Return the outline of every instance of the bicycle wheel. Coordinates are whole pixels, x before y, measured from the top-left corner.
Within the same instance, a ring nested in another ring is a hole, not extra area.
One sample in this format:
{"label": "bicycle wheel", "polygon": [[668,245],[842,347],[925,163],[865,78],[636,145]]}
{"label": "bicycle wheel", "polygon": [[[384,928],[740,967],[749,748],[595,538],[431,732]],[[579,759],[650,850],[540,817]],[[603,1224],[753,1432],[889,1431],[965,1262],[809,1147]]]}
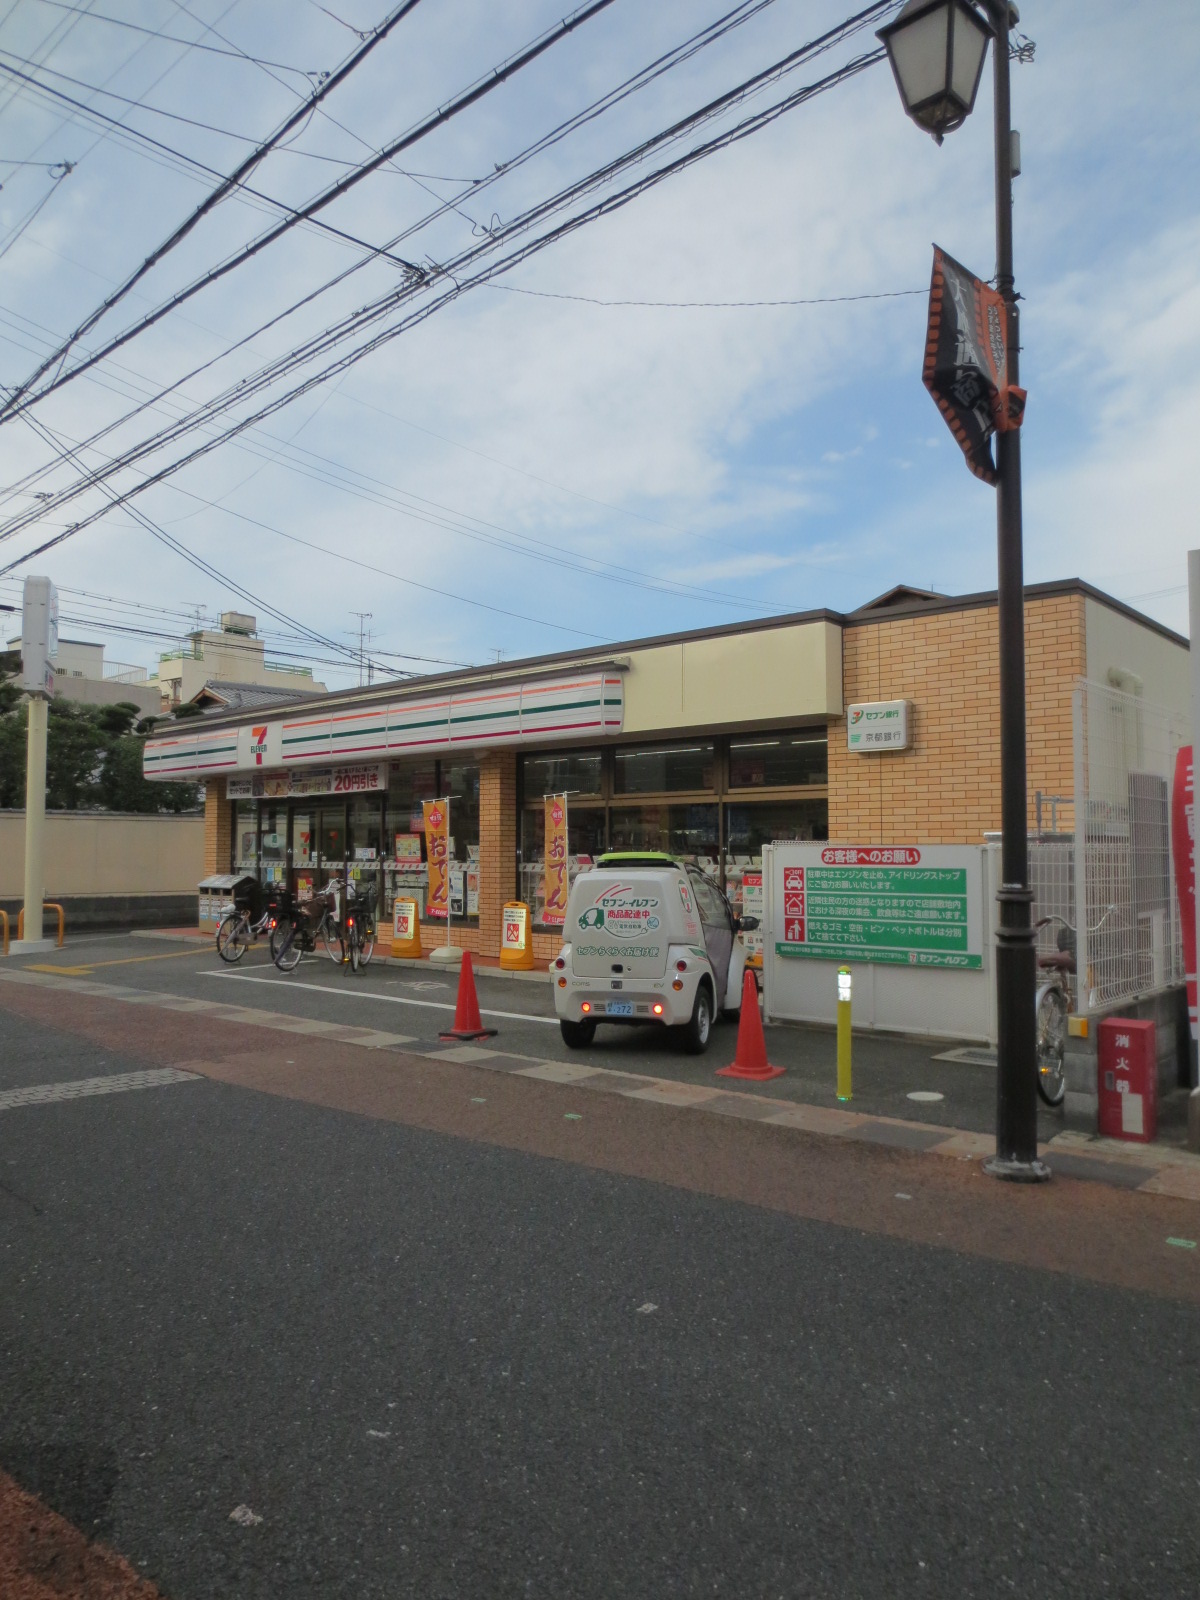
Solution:
{"label": "bicycle wheel", "polygon": [[360,965],[365,968],[370,962],[374,952],[376,937],[376,932],[373,918],[363,918],[358,930],[360,947],[359,956]]}
{"label": "bicycle wheel", "polygon": [[358,927],[355,918],[350,918],[347,930],[347,940],[349,959],[352,971],[356,973],[360,970],[361,947]]}
{"label": "bicycle wheel", "polygon": [[1036,1004],[1036,1029],[1038,1073],[1037,1086],[1040,1096],[1047,1105],[1055,1107],[1062,1103],[1066,1088],[1064,1058],[1067,1027],[1067,1004],[1062,989],[1056,984],[1046,984],[1038,993]]}
{"label": "bicycle wheel", "polygon": [[335,965],[341,965],[343,952],[342,943],[337,925],[328,909],[323,916],[318,930],[322,948]]}
{"label": "bicycle wheel", "polygon": [[241,959],[250,941],[250,933],[247,918],[244,913],[229,913],[222,921],[216,933],[216,949],[219,956],[225,962],[233,964]]}
{"label": "bicycle wheel", "polygon": [[276,965],[282,972],[290,972],[298,965],[302,954],[302,949],[298,926],[294,923],[290,923],[285,930],[274,959]]}

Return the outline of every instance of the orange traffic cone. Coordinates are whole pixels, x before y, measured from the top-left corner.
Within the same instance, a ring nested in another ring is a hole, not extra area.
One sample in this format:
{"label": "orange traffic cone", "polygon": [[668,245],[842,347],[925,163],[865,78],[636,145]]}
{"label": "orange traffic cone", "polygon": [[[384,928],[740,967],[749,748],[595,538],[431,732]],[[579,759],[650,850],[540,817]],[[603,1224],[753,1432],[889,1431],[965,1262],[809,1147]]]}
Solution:
{"label": "orange traffic cone", "polygon": [[495,1036],[498,1030],[483,1027],[476,993],[470,952],[463,952],[453,1028],[439,1032],[439,1038],[471,1041]]}
{"label": "orange traffic cone", "polygon": [[718,1070],[717,1075],[756,1081],[765,1081],[784,1074],[785,1068],[771,1066],[768,1062],[761,1018],[759,1010],[757,985],[751,971],[747,969],[744,974],[739,1030],[734,1062],[730,1066]]}

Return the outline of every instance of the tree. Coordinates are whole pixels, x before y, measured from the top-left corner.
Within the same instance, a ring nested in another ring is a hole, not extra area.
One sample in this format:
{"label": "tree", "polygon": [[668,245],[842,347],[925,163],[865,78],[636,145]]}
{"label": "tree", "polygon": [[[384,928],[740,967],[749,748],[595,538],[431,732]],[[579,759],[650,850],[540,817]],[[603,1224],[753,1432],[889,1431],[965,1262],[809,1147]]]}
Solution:
{"label": "tree", "polygon": [[[90,706],[57,696],[50,701],[47,749],[47,809],[97,808],[147,813],[193,811],[200,800],[197,785],[149,783],[142,774],[143,747],[154,718],[142,719],[140,709],[128,701],[109,706]],[[14,680],[0,674],[0,806],[18,808],[24,806],[28,711]]]}

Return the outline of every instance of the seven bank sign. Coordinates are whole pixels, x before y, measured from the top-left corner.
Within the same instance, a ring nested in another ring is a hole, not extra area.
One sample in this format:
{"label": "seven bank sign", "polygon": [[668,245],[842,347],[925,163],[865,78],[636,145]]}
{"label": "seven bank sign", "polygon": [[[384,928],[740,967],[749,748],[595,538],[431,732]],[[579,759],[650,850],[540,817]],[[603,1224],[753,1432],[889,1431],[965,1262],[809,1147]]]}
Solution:
{"label": "seven bank sign", "polygon": [[851,704],[847,709],[847,747],[851,752],[864,753],[905,749],[909,747],[909,703],[906,699],[893,701]]}

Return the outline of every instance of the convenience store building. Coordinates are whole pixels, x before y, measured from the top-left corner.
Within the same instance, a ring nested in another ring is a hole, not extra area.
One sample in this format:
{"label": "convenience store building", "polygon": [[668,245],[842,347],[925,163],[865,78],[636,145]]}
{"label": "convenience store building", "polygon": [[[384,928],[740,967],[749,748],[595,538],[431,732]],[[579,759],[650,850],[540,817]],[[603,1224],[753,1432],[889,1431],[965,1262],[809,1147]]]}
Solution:
{"label": "convenience store building", "polygon": [[[574,865],[610,849],[665,849],[697,860],[739,903],[743,878],[771,839],[825,840],[857,844],[976,844],[999,825],[997,613],[995,592],[950,598],[900,586],[850,614],[821,610],[318,695],[272,715],[224,712],[168,727],[146,744],[146,777],[205,784],[205,873],[248,871],[302,895],[336,871],[375,887],[384,918],[398,893],[424,901],[423,801],[450,796],[452,939],[477,954],[498,954],[503,903],[523,899],[533,912],[536,956],[552,955],[560,935],[540,927],[544,796],[568,792],[569,850]],[[1054,798],[1060,826],[1072,826],[1072,694],[1081,678],[1113,685],[1188,714],[1188,645],[1184,638],[1076,579],[1026,589],[1028,764],[1031,824],[1037,791]],[[864,743],[861,709],[902,703],[906,730],[898,746]],[[445,942],[445,924],[424,923],[423,943]]]}

